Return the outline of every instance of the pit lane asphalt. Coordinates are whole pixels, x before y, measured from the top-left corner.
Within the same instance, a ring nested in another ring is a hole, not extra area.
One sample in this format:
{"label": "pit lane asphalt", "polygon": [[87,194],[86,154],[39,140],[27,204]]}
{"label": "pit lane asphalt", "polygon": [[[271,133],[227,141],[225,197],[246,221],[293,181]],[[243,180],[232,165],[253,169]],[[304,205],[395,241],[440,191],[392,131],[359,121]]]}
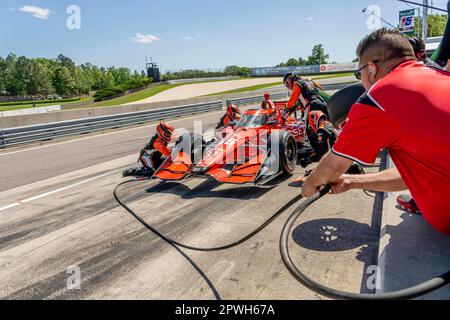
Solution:
{"label": "pit lane asphalt", "polygon": [[[147,141],[153,125],[84,139],[21,150],[0,156],[2,184],[0,195],[0,208],[15,203],[15,207],[0,211],[0,299],[214,299],[210,288],[189,263],[170,247],[145,229],[115,203],[112,194],[113,187],[121,180],[121,171],[136,162],[136,151]],[[191,180],[182,185],[174,184],[159,185],[155,182],[138,183],[120,191],[121,196],[150,223],[177,240],[197,246],[216,246],[234,241],[259,225],[300,190],[288,186],[294,176],[273,189],[267,190],[221,185],[213,181]],[[294,256],[315,279],[340,289],[367,292],[367,267],[376,264],[378,244],[378,217],[371,214],[375,201],[357,190],[344,195],[327,197],[308,211],[295,231],[292,243]],[[288,211],[254,238],[240,246],[226,251],[209,253],[186,251],[192,259],[206,274],[223,299],[318,299],[322,298],[295,282],[284,267],[278,252],[278,239]],[[215,124],[220,113],[179,120],[174,123],[177,127],[191,128],[194,120],[203,119],[206,127]],[[75,265],[81,269],[81,290],[71,290],[67,288],[70,267]],[[302,174],[304,170],[299,167],[295,176]]]}

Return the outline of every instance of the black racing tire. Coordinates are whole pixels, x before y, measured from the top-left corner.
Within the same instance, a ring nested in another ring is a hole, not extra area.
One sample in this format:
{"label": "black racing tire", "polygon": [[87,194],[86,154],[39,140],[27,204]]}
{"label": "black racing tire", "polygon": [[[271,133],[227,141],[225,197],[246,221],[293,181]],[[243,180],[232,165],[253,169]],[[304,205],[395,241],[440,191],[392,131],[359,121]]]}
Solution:
{"label": "black racing tire", "polygon": [[[298,155],[298,149],[297,142],[294,137],[290,132],[283,130],[280,131],[272,132],[268,139],[268,144],[267,149],[271,151],[269,151],[269,157],[273,159],[277,159],[279,163],[279,172],[289,175],[293,173],[297,165]],[[278,145],[278,151],[276,151],[276,148],[272,148],[272,144],[275,140]]]}
{"label": "black racing tire", "polygon": [[[287,131],[282,130],[274,133],[273,132],[269,141],[272,143],[274,140],[279,146],[278,152],[280,167],[280,171],[288,175],[293,173],[297,165],[298,151],[297,143],[295,139],[291,133]],[[270,148],[272,153],[274,151]]]}

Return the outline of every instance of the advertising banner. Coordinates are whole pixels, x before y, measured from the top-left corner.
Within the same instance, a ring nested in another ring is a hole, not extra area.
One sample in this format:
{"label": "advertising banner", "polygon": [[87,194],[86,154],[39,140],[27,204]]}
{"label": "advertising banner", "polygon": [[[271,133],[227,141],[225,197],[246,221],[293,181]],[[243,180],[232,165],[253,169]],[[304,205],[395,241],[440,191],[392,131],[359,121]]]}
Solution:
{"label": "advertising banner", "polygon": [[343,63],[339,64],[328,64],[320,65],[320,72],[322,73],[341,72],[352,71],[356,71],[358,68],[358,63]]}

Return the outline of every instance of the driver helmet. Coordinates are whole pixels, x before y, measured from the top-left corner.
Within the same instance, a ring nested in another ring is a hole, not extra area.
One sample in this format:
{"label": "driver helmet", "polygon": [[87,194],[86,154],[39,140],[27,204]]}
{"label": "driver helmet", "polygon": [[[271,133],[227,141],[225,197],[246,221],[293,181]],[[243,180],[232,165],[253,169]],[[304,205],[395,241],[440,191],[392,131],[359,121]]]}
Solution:
{"label": "driver helmet", "polygon": [[237,120],[239,117],[239,116],[241,113],[237,105],[233,104],[232,104],[227,107],[227,114],[229,118],[233,120]]}
{"label": "driver helmet", "polygon": [[290,90],[292,90],[296,81],[297,81],[300,79],[301,79],[297,74],[293,73],[287,73],[284,78],[283,81],[284,85]]}
{"label": "driver helmet", "polygon": [[160,122],[157,127],[156,129],[158,137],[160,137],[163,141],[168,142],[171,140],[173,133],[175,130],[173,126],[168,123],[162,122]]}

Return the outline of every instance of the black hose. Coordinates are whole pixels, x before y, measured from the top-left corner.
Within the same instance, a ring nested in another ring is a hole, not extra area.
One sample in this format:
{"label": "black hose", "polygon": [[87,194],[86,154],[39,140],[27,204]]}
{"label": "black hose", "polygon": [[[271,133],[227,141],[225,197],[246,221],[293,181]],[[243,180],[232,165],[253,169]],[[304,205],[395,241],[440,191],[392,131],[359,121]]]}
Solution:
{"label": "black hose", "polygon": [[450,283],[450,271],[438,277],[433,278],[421,284],[402,290],[393,292],[376,294],[361,294],[342,291],[327,287],[311,279],[299,270],[293,262],[289,253],[289,248],[288,244],[292,229],[295,223],[302,213],[311,205],[330,192],[331,187],[327,186],[310,198],[303,202],[296,208],[287,221],[283,229],[280,239],[280,250],[282,259],[287,268],[294,278],[308,288],[319,294],[333,299],[368,300],[393,300],[412,299],[426,294],[436,290]]}
{"label": "black hose", "polygon": [[130,208],[119,198],[117,194],[117,190],[122,186],[134,182],[139,182],[144,180],[128,180],[121,183],[116,186],[113,193],[114,197],[119,204],[135,218],[145,227],[152,232],[162,239],[170,244],[178,246],[187,249],[195,251],[208,252],[217,251],[221,251],[235,247],[245,242],[253,237],[268,226],[271,223],[280,215],[292,206],[302,198],[300,194],[298,195],[288,202],[274,214],[261,225],[253,231],[244,237],[239,240],[229,244],[223,246],[210,248],[203,248],[195,247],[183,244],[163,234],[156,229],[145,221],[136,213]]}

